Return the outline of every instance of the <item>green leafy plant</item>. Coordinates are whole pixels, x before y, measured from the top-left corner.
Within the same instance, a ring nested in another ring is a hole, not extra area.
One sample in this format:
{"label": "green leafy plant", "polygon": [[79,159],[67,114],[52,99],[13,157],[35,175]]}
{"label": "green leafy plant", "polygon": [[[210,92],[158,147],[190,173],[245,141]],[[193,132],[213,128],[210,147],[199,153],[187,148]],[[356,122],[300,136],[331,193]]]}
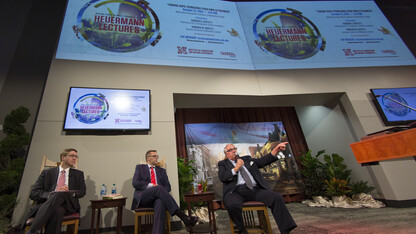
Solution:
{"label": "green leafy plant", "polygon": [[347,180],[348,183],[350,179],[351,170],[348,170],[346,165],[344,163],[343,165],[344,158],[340,156],[337,154],[333,154],[329,155],[325,154],[324,157],[325,165],[324,163],[324,168],[326,175],[327,180],[329,180],[333,178],[336,178],[342,180]]}
{"label": "green leafy plant", "polygon": [[351,191],[350,193],[351,195],[363,193],[368,193],[374,190],[376,188],[367,185],[367,182],[363,181],[359,181],[357,182],[352,182],[350,183]]}
{"label": "green leafy plant", "polygon": [[180,203],[180,207],[183,209],[187,209],[187,205],[184,201],[183,194],[191,192],[193,187],[193,177],[197,174],[197,170],[196,169],[193,165],[194,161],[193,160],[187,161],[183,159],[178,157],[177,160],[178,171],[179,189]]}
{"label": "green leafy plant", "polygon": [[349,186],[348,187],[348,182],[347,180],[339,179],[332,177],[333,178],[329,180],[325,180],[326,187],[325,194],[330,197],[333,196],[340,196],[347,195],[351,190]]}
{"label": "green leafy plant", "polygon": [[350,178],[351,172],[344,163],[344,158],[337,154],[324,154],[326,150],[320,150],[314,157],[310,151],[300,157],[300,160],[303,167],[300,171],[303,177],[304,185],[304,192],[307,197],[320,196],[332,196],[349,194],[352,190],[350,183]]}
{"label": "green leafy plant", "polygon": [[318,196],[324,196],[324,190],[325,182],[326,175],[324,169],[324,164],[319,160],[319,156],[326,152],[322,150],[318,152],[314,157],[311,151],[309,151],[305,154],[300,157],[300,161],[303,167],[300,172],[303,177],[304,187],[304,192],[307,197]]}
{"label": "green leafy plant", "polygon": [[26,147],[30,141],[30,135],[26,130],[23,124],[27,121],[30,116],[29,110],[22,106],[12,111],[5,117],[3,125],[3,131],[7,136],[0,141],[0,210],[0,218],[10,219],[16,202],[16,198],[25,164]]}

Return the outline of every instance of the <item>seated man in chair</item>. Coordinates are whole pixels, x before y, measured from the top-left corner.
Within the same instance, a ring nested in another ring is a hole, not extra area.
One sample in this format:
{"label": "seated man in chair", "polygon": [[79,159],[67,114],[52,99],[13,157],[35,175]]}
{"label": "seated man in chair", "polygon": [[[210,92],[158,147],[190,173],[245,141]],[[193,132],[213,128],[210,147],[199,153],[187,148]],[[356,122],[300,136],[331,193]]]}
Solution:
{"label": "seated man in chair", "polygon": [[261,158],[255,159],[249,156],[239,157],[237,153],[237,148],[232,144],[227,144],[223,150],[227,158],[218,163],[218,172],[219,178],[223,183],[223,201],[230,217],[239,230],[239,233],[248,233],[243,223],[242,210],[242,206],[245,201],[259,201],[265,203],[266,206],[270,208],[281,233],[288,233],[293,229],[297,227],[295,222],[287,209],[282,196],[278,193],[271,190],[270,186],[266,182],[258,169],[273,163],[279,159],[276,156],[278,152],[285,149],[286,142],[278,145],[268,154]]}
{"label": "seated man in chair", "polygon": [[135,189],[131,210],[142,207],[147,207],[154,208],[154,219],[152,233],[157,234],[164,233],[164,229],[166,210],[170,213],[171,216],[176,215],[182,220],[187,227],[192,227],[197,223],[198,217],[188,216],[182,211],[180,209],[176,202],[170,194],[171,188],[166,172],[166,170],[158,166],[158,159],[159,157],[156,150],[148,150],[145,155],[147,164],[141,164],[136,166],[132,184]]}
{"label": "seated man in chair", "polygon": [[66,215],[75,213],[80,211],[80,207],[78,199],[82,197],[86,194],[86,187],[84,179],[84,175],[82,171],[72,168],[75,164],[78,157],[76,149],[70,148],[63,150],[60,155],[61,162],[59,167],[47,169],[43,170],[38,178],[31,191],[30,196],[31,199],[38,203],[32,208],[24,221],[31,217],[35,217],[33,222],[30,227],[28,233],[36,233],[43,228],[45,224],[45,230],[47,234],[57,234],[61,232],[62,219]]}

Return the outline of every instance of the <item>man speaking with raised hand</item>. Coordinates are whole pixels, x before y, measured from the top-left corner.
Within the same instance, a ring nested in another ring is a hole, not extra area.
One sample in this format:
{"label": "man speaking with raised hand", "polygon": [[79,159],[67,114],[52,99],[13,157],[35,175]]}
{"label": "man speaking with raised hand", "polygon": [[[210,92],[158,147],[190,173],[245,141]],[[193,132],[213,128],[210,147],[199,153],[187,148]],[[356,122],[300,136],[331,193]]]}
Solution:
{"label": "man speaking with raised hand", "polygon": [[265,203],[266,206],[270,208],[281,233],[288,233],[292,230],[297,227],[284,202],[283,198],[279,193],[272,191],[270,187],[266,182],[258,169],[264,167],[278,160],[276,156],[278,152],[284,150],[288,142],[284,142],[279,144],[268,154],[261,158],[256,159],[249,156],[245,156],[239,157],[237,153],[237,148],[232,144],[227,144],[223,150],[227,158],[218,163],[218,174],[219,178],[223,183],[223,201],[229,215],[239,230],[239,233],[248,233],[243,223],[242,210],[242,206],[245,201],[259,201]]}

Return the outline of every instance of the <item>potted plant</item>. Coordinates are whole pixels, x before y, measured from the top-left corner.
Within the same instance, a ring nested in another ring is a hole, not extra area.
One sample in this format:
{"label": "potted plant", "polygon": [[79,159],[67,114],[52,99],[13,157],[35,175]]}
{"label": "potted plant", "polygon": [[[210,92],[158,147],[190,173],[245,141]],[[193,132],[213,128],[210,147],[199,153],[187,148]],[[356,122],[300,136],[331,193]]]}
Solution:
{"label": "potted plant", "polygon": [[0,142],[0,216],[0,220],[8,220],[11,218],[16,201],[17,194],[19,187],[22,174],[24,169],[26,152],[26,148],[30,141],[30,135],[26,130],[23,124],[27,121],[30,116],[29,110],[22,106],[13,110],[13,111],[5,117],[3,125],[3,132],[7,135]]}
{"label": "potted plant", "polygon": [[[300,171],[303,177],[304,185],[304,192],[307,197],[312,198],[315,203],[320,203],[328,206],[328,200],[324,197],[332,198],[332,206],[341,207],[359,207],[347,196],[361,196],[373,190],[374,188],[367,185],[367,182],[362,181],[356,182],[350,182],[350,178],[351,172],[344,163],[344,158],[337,154],[324,154],[325,150],[320,150],[314,157],[310,151],[299,158],[303,167]],[[318,158],[323,155],[322,161]]]}
{"label": "potted plant", "polygon": [[193,187],[193,177],[197,174],[197,170],[196,169],[193,165],[194,161],[193,160],[187,161],[184,159],[178,157],[177,160],[178,171],[179,189],[180,203],[180,207],[183,209],[187,209],[187,205],[184,201],[183,194],[192,192]]}

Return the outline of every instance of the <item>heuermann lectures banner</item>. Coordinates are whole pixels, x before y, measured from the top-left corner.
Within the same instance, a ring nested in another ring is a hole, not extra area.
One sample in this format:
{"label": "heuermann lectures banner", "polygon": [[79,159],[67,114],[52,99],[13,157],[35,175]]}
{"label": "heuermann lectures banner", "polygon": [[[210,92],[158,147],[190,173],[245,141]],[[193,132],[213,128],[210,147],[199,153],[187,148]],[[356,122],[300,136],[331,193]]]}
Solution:
{"label": "heuermann lectures banner", "polygon": [[373,1],[334,1],[242,2],[175,0],[155,0],[141,1],[119,0],[69,0],[57,51],[56,58],[63,59],[127,63],[252,70],[274,69],[377,66],[416,65],[415,59],[393,28]]}

